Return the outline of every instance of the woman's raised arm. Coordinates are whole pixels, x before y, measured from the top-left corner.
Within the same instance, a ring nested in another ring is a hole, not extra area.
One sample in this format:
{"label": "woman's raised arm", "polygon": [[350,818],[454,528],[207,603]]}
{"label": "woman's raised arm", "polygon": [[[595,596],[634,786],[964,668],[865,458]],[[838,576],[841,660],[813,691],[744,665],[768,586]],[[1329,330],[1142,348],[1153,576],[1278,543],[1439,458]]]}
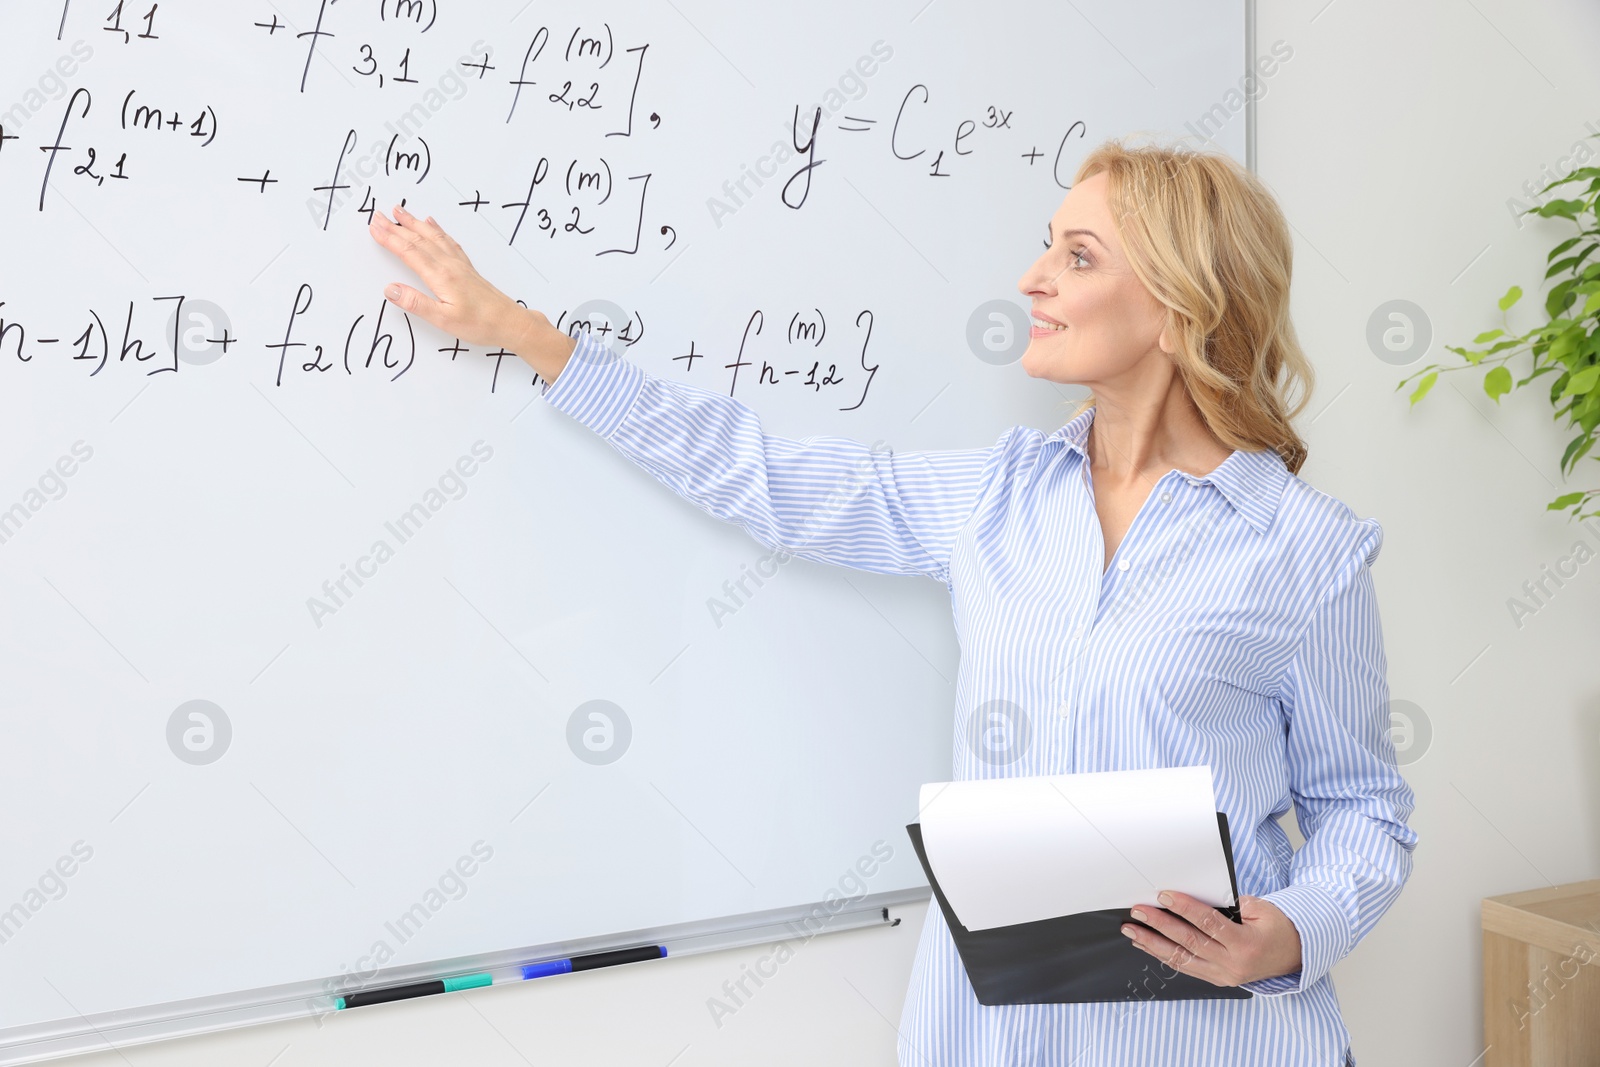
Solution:
{"label": "woman's raised arm", "polygon": [[766,434],[755,411],[735,398],[651,375],[585,332],[575,341],[554,328],[545,315],[521,307],[479,276],[458,244],[434,223],[397,210],[396,222],[374,213],[372,236],[413,268],[435,295],[396,283],[385,291],[395,305],[468,342],[502,346],[519,354],[544,380],[543,397],[550,405],[589,427],[663,484],[716,518],[742,526],[758,542],[796,557],[884,573],[924,574],[948,583],[953,544],[1004,457],[1008,430],[993,447],[952,451],[896,452],[835,435],[794,439]]}

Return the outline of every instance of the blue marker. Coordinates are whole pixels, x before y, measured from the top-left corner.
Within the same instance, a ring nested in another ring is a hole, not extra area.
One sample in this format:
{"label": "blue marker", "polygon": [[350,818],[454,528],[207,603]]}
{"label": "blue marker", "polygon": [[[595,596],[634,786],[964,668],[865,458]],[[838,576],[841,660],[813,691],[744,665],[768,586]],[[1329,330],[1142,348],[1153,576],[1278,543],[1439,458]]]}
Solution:
{"label": "blue marker", "polygon": [[654,945],[615,950],[571,958],[545,961],[522,966],[522,975],[524,980],[666,957],[668,952],[665,946]]}

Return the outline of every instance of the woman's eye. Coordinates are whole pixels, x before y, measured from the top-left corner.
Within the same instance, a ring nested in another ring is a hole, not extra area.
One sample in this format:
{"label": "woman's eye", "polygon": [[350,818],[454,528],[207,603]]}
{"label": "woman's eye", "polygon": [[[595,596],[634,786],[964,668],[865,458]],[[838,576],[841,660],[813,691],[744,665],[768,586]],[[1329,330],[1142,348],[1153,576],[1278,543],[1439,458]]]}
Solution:
{"label": "woman's eye", "polygon": [[[1091,265],[1084,253],[1087,252],[1085,248],[1073,249],[1071,254],[1074,265],[1078,267],[1087,267]],[[1049,251],[1053,246],[1050,233],[1047,228],[1047,235],[1043,242],[1044,248]]]}

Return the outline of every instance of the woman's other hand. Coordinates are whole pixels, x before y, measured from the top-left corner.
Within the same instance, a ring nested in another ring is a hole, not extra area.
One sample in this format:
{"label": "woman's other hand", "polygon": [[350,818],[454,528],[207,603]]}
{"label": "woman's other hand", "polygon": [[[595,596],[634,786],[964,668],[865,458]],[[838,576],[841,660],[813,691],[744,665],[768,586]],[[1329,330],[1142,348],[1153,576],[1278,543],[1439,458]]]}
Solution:
{"label": "woman's other hand", "polygon": [[1157,932],[1126,923],[1122,928],[1136,946],[1182,972],[1220,986],[1233,986],[1299,971],[1302,961],[1300,936],[1292,923],[1282,911],[1264,899],[1242,895],[1239,902],[1242,923],[1235,923],[1214,908],[1189,895],[1166,890],[1157,898],[1171,913],[1148,907],[1134,907],[1132,916]]}

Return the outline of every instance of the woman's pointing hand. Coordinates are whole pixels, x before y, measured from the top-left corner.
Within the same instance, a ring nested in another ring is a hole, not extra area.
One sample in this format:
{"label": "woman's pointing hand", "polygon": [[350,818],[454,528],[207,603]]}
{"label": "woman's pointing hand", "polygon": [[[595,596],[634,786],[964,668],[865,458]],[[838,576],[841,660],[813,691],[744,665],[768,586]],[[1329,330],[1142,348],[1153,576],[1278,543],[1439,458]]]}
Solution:
{"label": "woman's pointing hand", "polygon": [[392,220],[379,211],[373,211],[369,234],[415,273],[433,295],[396,281],[385,289],[385,297],[406,313],[413,314],[447,334],[468,343],[515,352],[547,380],[552,381],[564,365],[575,343],[555,329],[543,313],[525,308],[495,287],[477,271],[458,242],[431,218],[419,218],[397,205]]}

